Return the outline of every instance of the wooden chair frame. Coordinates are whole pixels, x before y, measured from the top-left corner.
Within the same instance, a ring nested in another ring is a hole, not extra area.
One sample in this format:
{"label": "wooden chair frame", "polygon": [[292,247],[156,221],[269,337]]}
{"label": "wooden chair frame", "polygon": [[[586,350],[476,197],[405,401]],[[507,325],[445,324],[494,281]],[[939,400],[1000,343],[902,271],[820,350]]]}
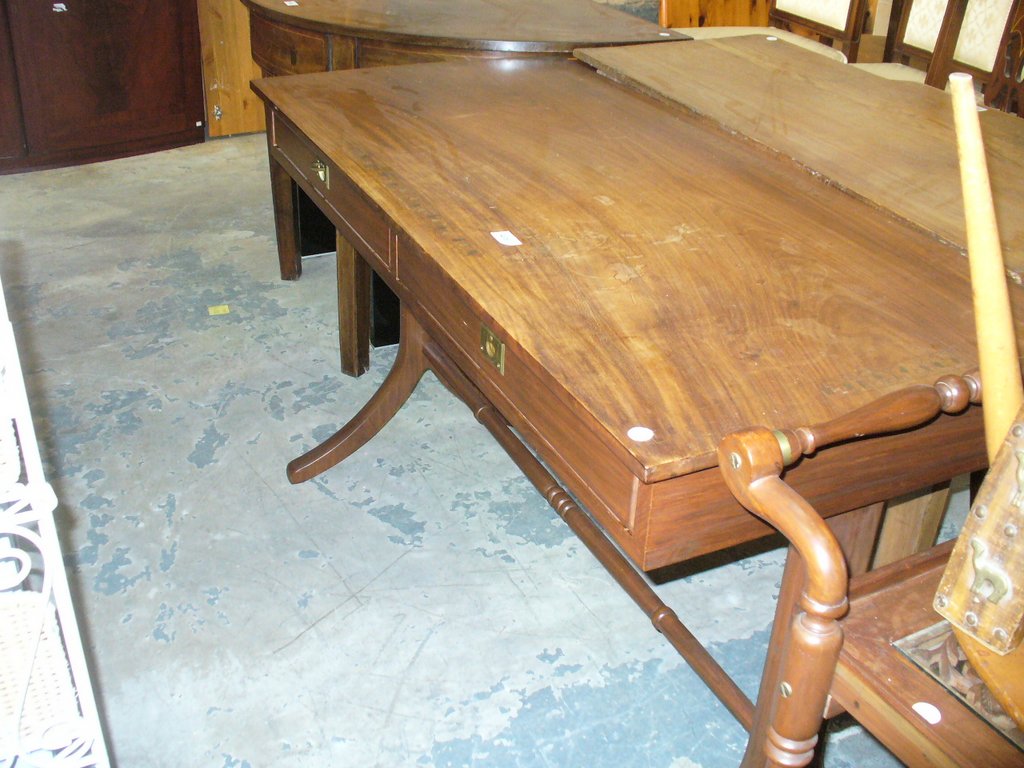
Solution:
{"label": "wooden chair frame", "polygon": [[[914,428],[944,414],[955,415],[980,402],[981,390],[977,374],[939,378],[934,386],[909,387],[837,419],[815,426],[773,431],[763,427],[745,429],[725,437],[719,447],[719,467],[728,487],[743,506],[787,536],[790,548],[746,755],[742,766],[806,766],[813,760],[823,720],[845,710],[850,712],[905,763],[913,767],[985,765],[989,768],[1020,766],[1022,754],[891,646],[889,640],[905,636],[899,622],[908,618],[916,623],[906,634],[941,619],[931,608],[931,599],[951,548],[951,543],[850,579],[862,567],[843,546],[857,543],[847,532],[835,531],[782,477],[786,467],[831,444]],[[941,704],[945,721],[940,728],[924,721],[912,707],[918,700]]]}
{"label": "wooden chair frame", "polygon": [[[1017,0],[1012,3],[999,48],[999,55],[992,72],[987,71],[955,60],[957,45],[967,11],[968,0],[948,0],[933,52],[910,45],[904,41],[913,0],[896,0],[893,6],[883,61],[910,64],[926,67],[925,84],[944,89],[950,74],[955,71],[968,73],[984,84],[986,92],[990,89],[989,83],[997,79],[1001,71],[1013,72],[1013,62],[1006,60],[1006,54],[1012,57],[1015,49],[1017,62],[1016,76],[1020,77],[1020,46],[1021,24],[1020,19],[1021,3]],[[992,87],[1002,88],[1007,98],[1014,78],[1011,74]],[[1015,19],[1017,23],[1016,38],[1013,33]],[[1007,111],[1018,111],[1012,108],[998,107]],[[1016,49],[1012,47],[1016,40]]]}
{"label": "wooden chair frame", "polygon": [[833,28],[809,19],[778,9],[776,1],[772,0],[769,11],[769,19],[772,26],[798,33],[804,31],[812,33],[823,43],[832,47],[837,40],[850,61],[856,61],[862,33],[869,11],[868,0],[851,0],[844,29]]}
{"label": "wooden chair frame", "polygon": [[[966,9],[966,0],[948,0],[945,13],[934,48],[930,51],[910,44],[905,41],[906,33],[914,0],[893,0],[882,61],[917,66],[923,70],[928,68],[933,58],[941,48],[952,54],[948,41],[944,41],[944,35],[949,38],[949,33],[945,31],[948,24],[955,23],[958,31]],[[956,35],[952,34],[954,48]]]}
{"label": "wooden chair frame", "polygon": [[991,76],[985,88],[984,95],[986,105],[1024,117],[1024,38],[1024,0],[1014,0],[999,48],[999,53]]}
{"label": "wooden chair frame", "polygon": [[[859,46],[861,35],[869,10],[868,0],[851,0],[846,23],[842,29],[828,26],[798,15],[777,9],[776,0],[771,0],[767,13],[768,25],[778,28],[812,37],[829,46],[839,40],[842,51],[851,61],[855,60]],[[660,0],[659,23],[663,26],[673,26],[677,17],[673,10],[673,0]],[[763,5],[762,10],[753,16],[763,14]]]}
{"label": "wooden chair frame", "polygon": [[985,81],[990,77],[989,73],[954,61],[955,50],[966,13],[968,0],[950,0],[945,13],[934,53],[928,67],[925,83],[933,87],[944,88],[952,71],[965,71]]}

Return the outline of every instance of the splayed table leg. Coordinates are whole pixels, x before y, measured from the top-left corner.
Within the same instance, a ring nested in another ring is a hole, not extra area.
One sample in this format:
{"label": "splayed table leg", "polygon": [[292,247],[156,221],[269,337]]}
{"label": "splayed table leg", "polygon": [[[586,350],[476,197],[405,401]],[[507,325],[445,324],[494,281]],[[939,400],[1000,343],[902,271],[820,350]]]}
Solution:
{"label": "splayed table leg", "polygon": [[379,389],[356,415],[338,431],[322,443],[289,463],[286,470],[291,483],[303,482],[331,468],[359,449],[382,429],[407,400],[428,367],[423,351],[428,336],[408,310],[403,307],[401,317],[401,339],[396,360],[391,370]]}

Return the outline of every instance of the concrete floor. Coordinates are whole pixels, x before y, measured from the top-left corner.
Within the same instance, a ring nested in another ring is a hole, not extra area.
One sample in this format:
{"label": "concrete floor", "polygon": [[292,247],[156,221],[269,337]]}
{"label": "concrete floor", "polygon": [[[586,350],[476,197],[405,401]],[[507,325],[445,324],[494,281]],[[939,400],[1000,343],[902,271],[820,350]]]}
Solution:
{"label": "concrete floor", "polygon": [[[394,359],[394,348],[373,350],[371,373],[355,381],[338,373],[333,259],[309,260],[298,283],[278,280],[264,138],[250,136],[84,167],[0,177],[0,266],[49,473],[61,502],[58,519],[112,751],[120,766],[382,766],[545,766],[713,768],[738,765],[746,734],[551,511],[465,408],[429,376],[384,432],[342,465],[306,485],[290,486],[283,471],[288,460],[333,432],[368,399]],[[658,590],[751,696],[755,692],[781,569],[782,553],[773,550],[663,585]],[[833,768],[897,765],[858,728],[833,734],[825,763]]]}

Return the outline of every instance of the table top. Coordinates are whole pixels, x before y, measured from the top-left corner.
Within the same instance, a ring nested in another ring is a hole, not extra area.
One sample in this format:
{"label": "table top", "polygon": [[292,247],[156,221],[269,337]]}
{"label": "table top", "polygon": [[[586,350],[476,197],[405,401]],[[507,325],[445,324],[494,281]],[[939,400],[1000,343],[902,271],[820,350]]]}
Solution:
{"label": "table top", "polygon": [[304,0],[291,7],[278,0],[243,0],[251,11],[287,24],[319,32],[443,47],[532,52],[557,51],[569,52],[581,45],[609,45],[656,41],[685,36],[593,0],[420,0]]}
{"label": "table top", "polygon": [[[301,129],[418,248],[397,261],[397,280],[402,285],[402,259],[428,259],[543,383],[547,391],[520,395],[547,400],[617,452],[641,480],[656,481],[716,465],[715,449],[722,436],[749,424],[793,426],[832,419],[893,390],[977,366],[967,264],[960,251],[821,181],[796,165],[670,105],[608,80],[576,61],[525,60],[513,62],[460,62],[328,73],[255,81],[255,89]],[[426,312],[443,315],[444,295],[426,295],[409,287]],[[490,233],[510,231],[522,245],[503,246]],[[653,438],[643,443],[628,436],[636,425],[652,430]],[[507,374],[500,386],[515,396],[516,377]]]}
{"label": "table top", "polygon": [[[609,76],[677,104],[787,156],[870,203],[890,211],[960,247],[967,247],[955,134],[949,94],[915,83],[892,81],[763,36],[709,40],[675,45],[577,51],[578,56]],[[1005,261],[1012,276],[1019,282],[1024,268],[1024,120],[993,109],[980,114]]]}

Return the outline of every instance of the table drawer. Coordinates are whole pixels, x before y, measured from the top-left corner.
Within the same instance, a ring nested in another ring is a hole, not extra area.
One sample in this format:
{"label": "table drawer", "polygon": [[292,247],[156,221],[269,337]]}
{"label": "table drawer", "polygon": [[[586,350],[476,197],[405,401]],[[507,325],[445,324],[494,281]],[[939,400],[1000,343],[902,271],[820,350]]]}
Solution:
{"label": "table drawer", "polygon": [[[363,39],[359,47],[357,67],[371,67],[445,61],[464,59],[498,59],[505,60],[517,58],[535,58],[540,54],[483,50],[467,48],[452,48],[440,46]],[[568,58],[569,52],[557,54]]]}
{"label": "table drawer", "polygon": [[250,25],[252,58],[263,70],[266,75],[302,74],[329,70],[327,36],[277,24],[253,14]]}
{"label": "table drawer", "polygon": [[394,248],[389,248],[389,227],[383,214],[358,191],[350,180],[277,112],[273,111],[271,117],[272,142],[277,159],[287,168],[290,175],[314,197],[317,204],[356,250],[365,257],[375,259],[378,264],[388,270],[392,269]]}

